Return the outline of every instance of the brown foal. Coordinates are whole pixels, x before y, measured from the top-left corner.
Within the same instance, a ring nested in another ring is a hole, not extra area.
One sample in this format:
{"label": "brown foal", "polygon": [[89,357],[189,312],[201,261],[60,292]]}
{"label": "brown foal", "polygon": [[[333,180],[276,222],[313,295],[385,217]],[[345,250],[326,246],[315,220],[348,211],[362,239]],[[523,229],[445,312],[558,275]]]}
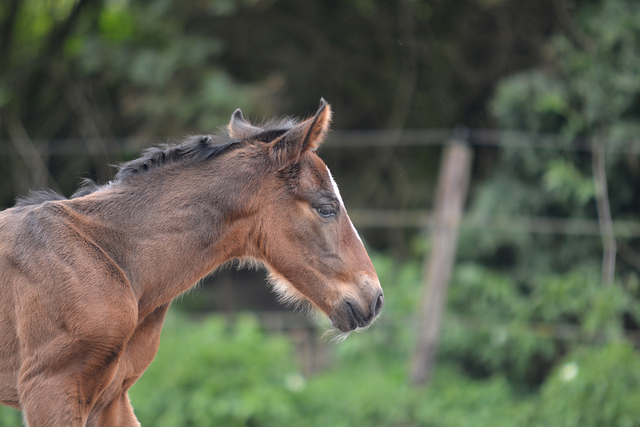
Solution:
{"label": "brown foal", "polygon": [[256,127],[245,120],[239,109],[234,113],[225,136],[198,136],[177,145],[151,149],[140,158],[124,164],[114,180],[106,185],[85,185],[70,200],[49,192],[41,192],[0,213],[0,403],[22,409],[28,427],[139,426],[126,393],[152,362],[158,348],[161,328],[170,302],[219,266],[234,259],[257,261],[268,269],[275,289],[285,300],[308,302],[326,314],[335,328],[345,332],[369,325],[382,309],[383,295],[375,270],[349,218],[333,178],[315,151],[327,134],[331,117],[331,109],[323,100],[315,116],[299,123],[289,120]]}

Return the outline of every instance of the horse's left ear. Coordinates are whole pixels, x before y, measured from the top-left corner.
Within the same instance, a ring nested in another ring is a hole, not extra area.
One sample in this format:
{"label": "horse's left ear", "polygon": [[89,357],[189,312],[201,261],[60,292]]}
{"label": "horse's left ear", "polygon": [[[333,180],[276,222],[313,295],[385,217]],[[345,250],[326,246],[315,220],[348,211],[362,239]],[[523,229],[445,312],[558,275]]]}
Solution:
{"label": "horse's left ear", "polygon": [[316,150],[324,140],[328,132],[332,114],[330,105],[326,103],[324,99],[321,99],[319,108],[314,116],[298,124],[271,143],[269,150],[270,156],[277,170],[281,170],[290,164],[297,162],[301,154],[306,150]]}
{"label": "horse's left ear", "polygon": [[230,122],[228,126],[229,134],[232,139],[239,139],[241,140],[252,134],[258,133],[262,131],[262,129],[252,125],[243,117],[242,111],[238,108],[233,114],[231,118]]}

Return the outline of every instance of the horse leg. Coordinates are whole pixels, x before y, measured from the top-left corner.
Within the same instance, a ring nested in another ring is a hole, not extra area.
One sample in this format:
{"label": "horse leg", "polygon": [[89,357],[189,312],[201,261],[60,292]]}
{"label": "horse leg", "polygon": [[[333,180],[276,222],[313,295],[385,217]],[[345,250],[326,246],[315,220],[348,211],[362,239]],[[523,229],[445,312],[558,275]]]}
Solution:
{"label": "horse leg", "polygon": [[99,402],[90,415],[86,427],[108,427],[112,426],[133,427],[139,427],[140,425],[135,415],[128,396],[128,390],[138,379],[152,361],[158,349],[162,325],[170,303],[159,307],[140,321],[135,331],[128,342],[121,358],[118,374],[111,384],[112,389],[104,391],[103,398],[108,399],[104,402]]}
{"label": "horse leg", "polygon": [[115,399],[104,408],[102,410],[96,418],[95,420],[89,420],[86,427],[108,427],[112,426],[127,427],[141,427],[133,411],[127,392],[125,391],[118,396],[120,397]]}
{"label": "horse leg", "polygon": [[25,359],[19,374],[18,385],[20,400],[27,426],[41,426],[54,427],[61,426],[84,427],[92,407],[99,396],[111,382],[117,372],[119,361],[126,339],[109,339],[101,336],[91,340],[86,339],[74,342],[58,337]]}

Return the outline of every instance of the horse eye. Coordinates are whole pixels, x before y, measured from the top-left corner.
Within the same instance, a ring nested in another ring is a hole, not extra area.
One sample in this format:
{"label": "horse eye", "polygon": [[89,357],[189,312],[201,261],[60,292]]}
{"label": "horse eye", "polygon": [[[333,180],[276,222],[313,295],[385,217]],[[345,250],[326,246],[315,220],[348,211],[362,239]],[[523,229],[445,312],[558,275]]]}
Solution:
{"label": "horse eye", "polygon": [[324,218],[329,218],[336,215],[336,210],[333,206],[329,205],[321,205],[316,208],[316,209],[320,215]]}

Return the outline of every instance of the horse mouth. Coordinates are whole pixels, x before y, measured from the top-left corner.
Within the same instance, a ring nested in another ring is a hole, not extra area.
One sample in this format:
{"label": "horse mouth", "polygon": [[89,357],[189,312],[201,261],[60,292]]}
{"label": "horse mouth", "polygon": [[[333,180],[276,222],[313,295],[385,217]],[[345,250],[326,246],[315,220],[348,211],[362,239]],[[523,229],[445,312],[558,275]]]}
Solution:
{"label": "horse mouth", "polygon": [[384,298],[381,290],[379,294],[374,298],[367,309],[363,310],[360,305],[351,300],[347,300],[341,303],[334,312],[330,319],[333,327],[343,332],[349,332],[359,328],[363,328],[369,326],[372,322],[379,314],[382,308],[384,302]]}

